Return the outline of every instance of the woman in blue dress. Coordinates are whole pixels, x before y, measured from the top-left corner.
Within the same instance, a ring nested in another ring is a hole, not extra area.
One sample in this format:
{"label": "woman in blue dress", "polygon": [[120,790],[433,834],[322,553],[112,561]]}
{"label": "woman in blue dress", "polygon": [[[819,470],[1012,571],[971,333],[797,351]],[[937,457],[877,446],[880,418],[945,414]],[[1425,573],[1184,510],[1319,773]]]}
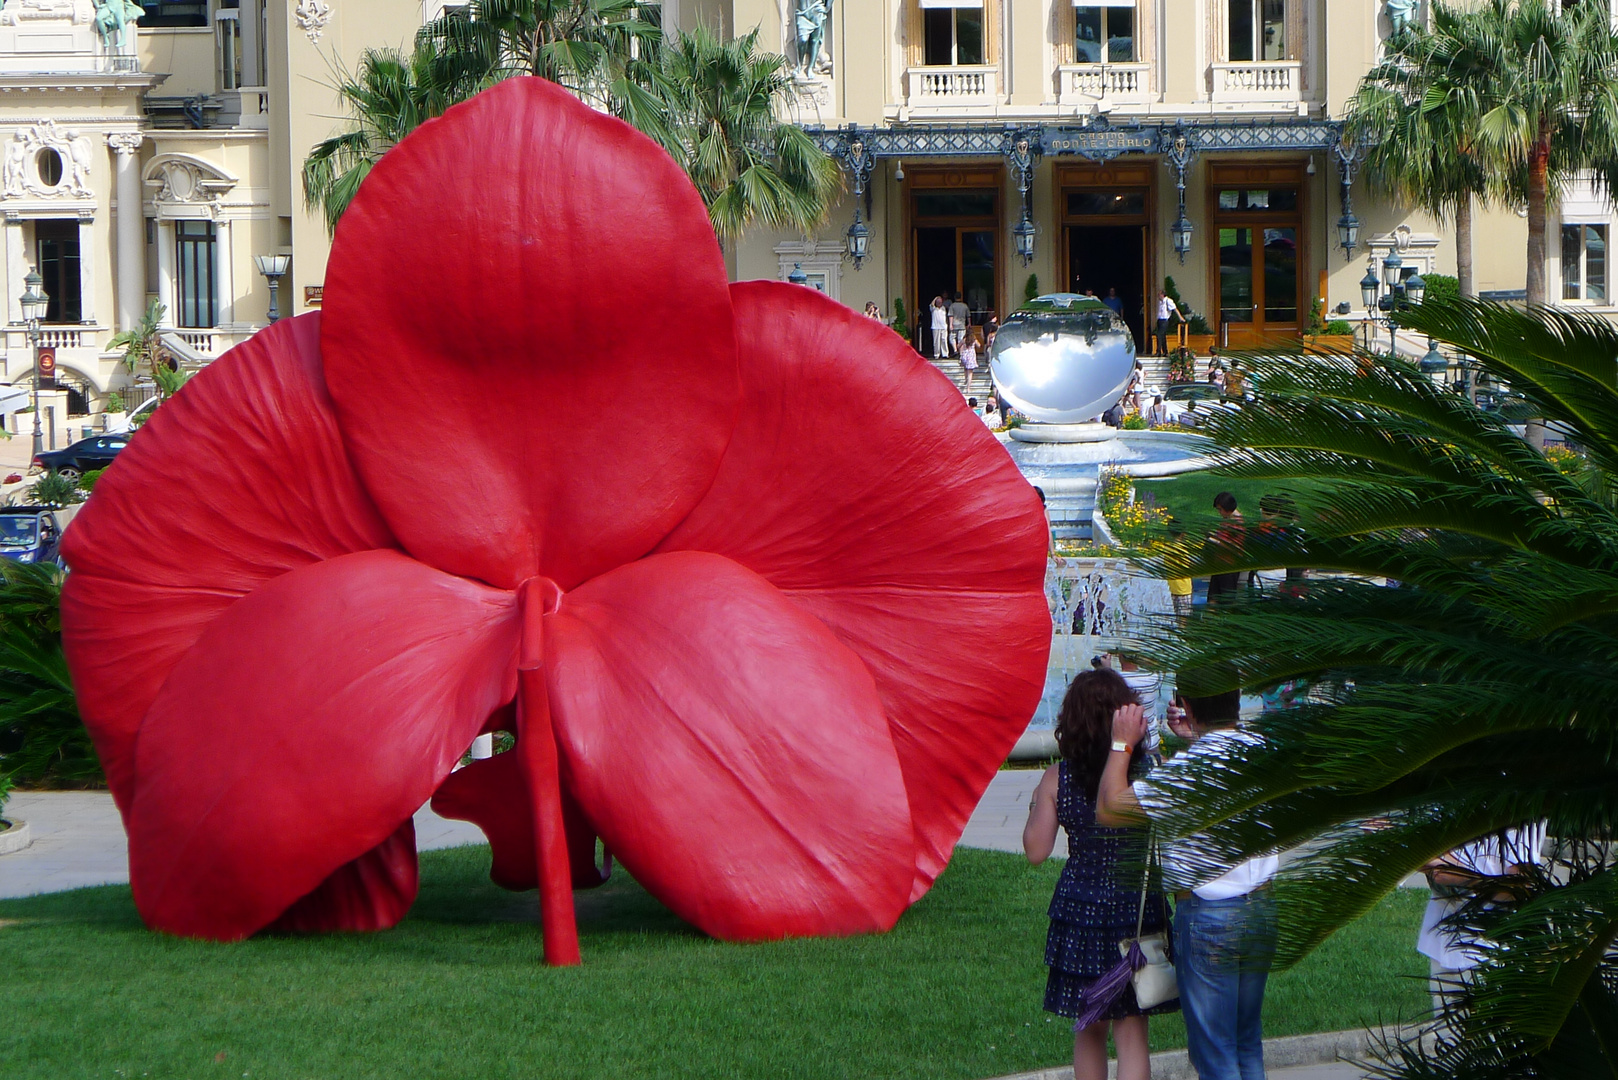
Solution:
{"label": "woman in blue dress", "polygon": [[[1086,988],[1120,961],[1119,941],[1135,936],[1142,883],[1132,868],[1140,866],[1144,855],[1144,829],[1100,827],[1095,822],[1095,793],[1110,752],[1133,753],[1132,769],[1144,771],[1145,759],[1142,749],[1116,749],[1111,737],[1112,717],[1119,707],[1139,704],[1137,696],[1121,676],[1111,669],[1095,669],[1078,674],[1069,686],[1055,729],[1061,760],[1046,771],[1036,788],[1023,838],[1029,861],[1037,866],[1053,853],[1059,824],[1068,834],[1068,856],[1049,909],[1050,924],[1045,961],[1049,968],[1044,1008],[1061,1016],[1076,1017],[1083,1011]],[[1150,1080],[1146,1015],[1178,1010],[1177,1000],[1143,1011],[1138,1008],[1132,987],[1126,986],[1101,1020],[1075,1032],[1074,1071],[1075,1080],[1106,1080],[1107,1042],[1109,1023],[1118,1058],[1118,1080]],[[1162,931],[1167,925],[1166,902],[1155,889],[1147,899],[1142,934]]]}

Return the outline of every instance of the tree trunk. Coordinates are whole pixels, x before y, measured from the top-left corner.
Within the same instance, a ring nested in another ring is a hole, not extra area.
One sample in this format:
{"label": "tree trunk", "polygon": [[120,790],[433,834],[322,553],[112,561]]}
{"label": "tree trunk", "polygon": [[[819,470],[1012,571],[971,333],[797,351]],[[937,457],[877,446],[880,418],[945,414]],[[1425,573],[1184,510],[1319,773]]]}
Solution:
{"label": "tree trunk", "polygon": [[[1549,140],[1548,134],[1542,134],[1536,142],[1529,164],[1527,221],[1528,225],[1526,283],[1526,302],[1530,309],[1545,305],[1548,300],[1546,281],[1546,247]],[[1536,449],[1543,450],[1545,439],[1544,424],[1538,417],[1531,417],[1526,424],[1525,440]]]}
{"label": "tree trunk", "polygon": [[1542,138],[1537,142],[1529,164],[1527,222],[1528,227],[1526,281],[1526,302],[1531,307],[1542,306],[1547,303],[1546,273],[1546,244],[1549,140]]}
{"label": "tree trunk", "polygon": [[1457,270],[1460,296],[1464,299],[1471,299],[1476,297],[1474,276],[1472,222],[1472,197],[1470,193],[1463,193],[1458,200],[1455,217]]}

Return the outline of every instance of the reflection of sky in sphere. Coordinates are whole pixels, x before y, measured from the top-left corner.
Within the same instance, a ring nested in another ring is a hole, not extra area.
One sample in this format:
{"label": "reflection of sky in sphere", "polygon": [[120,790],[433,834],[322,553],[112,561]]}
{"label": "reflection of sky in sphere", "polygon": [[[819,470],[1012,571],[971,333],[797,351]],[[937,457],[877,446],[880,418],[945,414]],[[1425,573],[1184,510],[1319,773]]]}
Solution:
{"label": "reflection of sky in sphere", "polygon": [[1066,309],[1014,312],[999,331],[989,361],[996,389],[1008,403],[1035,421],[1061,423],[1090,421],[1117,400],[1127,383],[1136,356],[1132,337],[1124,323],[1097,301],[1075,298]]}

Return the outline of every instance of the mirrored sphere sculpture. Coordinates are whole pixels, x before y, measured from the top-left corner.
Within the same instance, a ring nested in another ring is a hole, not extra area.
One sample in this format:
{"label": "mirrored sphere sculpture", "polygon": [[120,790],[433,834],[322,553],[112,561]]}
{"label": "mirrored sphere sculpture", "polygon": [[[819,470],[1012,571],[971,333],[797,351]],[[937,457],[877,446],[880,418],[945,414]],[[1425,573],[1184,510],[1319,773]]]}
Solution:
{"label": "mirrored sphere sculpture", "polygon": [[1052,294],[1036,298],[1008,317],[999,331],[988,358],[995,389],[1004,401],[1036,422],[1077,423],[1092,420],[1118,399],[1125,387],[1137,356],[1131,331],[1121,317],[1097,299],[1071,294]]}

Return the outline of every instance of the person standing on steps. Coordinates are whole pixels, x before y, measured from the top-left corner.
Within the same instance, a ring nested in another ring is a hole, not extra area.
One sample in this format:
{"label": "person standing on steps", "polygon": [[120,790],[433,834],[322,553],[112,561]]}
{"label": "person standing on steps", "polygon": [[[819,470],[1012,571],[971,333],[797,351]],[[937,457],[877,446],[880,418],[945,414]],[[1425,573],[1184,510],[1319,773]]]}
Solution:
{"label": "person standing on steps", "polygon": [[948,308],[948,320],[949,340],[952,354],[959,356],[961,344],[965,337],[970,311],[965,302],[961,293],[955,292],[953,301]]}
{"label": "person standing on steps", "polygon": [[1160,291],[1157,295],[1155,331],[1156,347],[1156,355],[1169,356],[1167,340],[1172,318],[1177,317],[1185,321],[1183,313],[1173,299]]}
{"label": "person standing on steps", "polygon": [[949,340],[948,315],[943,297],[936,295],[931,305],[930,326],[932,341],[932,352],[934,360],[941,360],[948,354]]}

